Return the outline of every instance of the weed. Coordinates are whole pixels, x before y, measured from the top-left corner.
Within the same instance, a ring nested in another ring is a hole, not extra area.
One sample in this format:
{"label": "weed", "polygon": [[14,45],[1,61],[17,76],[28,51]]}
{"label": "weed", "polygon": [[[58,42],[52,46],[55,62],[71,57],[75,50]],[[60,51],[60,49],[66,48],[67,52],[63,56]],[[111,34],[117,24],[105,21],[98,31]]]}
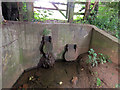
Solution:
{"label": "weed", "polygon": [[92,64],[90,65],[93,66],[93,67],[98,65],[98,63],[102,63],[103,64],[109,62],[111,63],[112,62],[109,57],[110,56],[105,55],[101,53],[96,54],[98,53],[94,53],[96,52],[92,49],[91,49],[87,52],[89,53],[87,63],[88,63]]}
{"label": "weed", "polygon": [[107,62],[113,63],[112,62],[109,58],[109,56],[105,55],[101,54],[103,53],[98,53],[98,58],[100,62],[101,63],[103,64]]}
{"label": "weed", "polygon": [[120,88],[120,84],[116,84],[115,87],[116,88]]}
{"label": "weed", "polygon": [[45,28],[43,31],[43,35],[47,35],[50,34],[50,31]]}
{"label": "weed", "polygon": [[97,86],[101,86],[101,81],[98,77],[97,80]]}
{"label": "weed", "polygon": [[95,72],[96,76],[98,73],[99,72]]}
{"label": "weed", "polygon": [[89,49],[91,50],[87,52],[90,54],[88,56],[89,60],[87,60],[87,63],[91,63],[91,64],[93,67],[98,65],[97,56],[97,55],[94,51],[93,49]]}

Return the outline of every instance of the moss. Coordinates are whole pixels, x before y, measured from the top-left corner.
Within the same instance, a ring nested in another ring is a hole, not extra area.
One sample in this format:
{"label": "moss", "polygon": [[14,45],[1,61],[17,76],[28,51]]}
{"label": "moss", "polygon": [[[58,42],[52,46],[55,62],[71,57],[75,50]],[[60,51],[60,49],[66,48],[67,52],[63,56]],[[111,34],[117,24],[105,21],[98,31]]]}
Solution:
{"label": "moss", "polygon": [[44,29],[42,34],[45,35],[51,34],[50,33],[50,31],[45,28],[46,29]]}

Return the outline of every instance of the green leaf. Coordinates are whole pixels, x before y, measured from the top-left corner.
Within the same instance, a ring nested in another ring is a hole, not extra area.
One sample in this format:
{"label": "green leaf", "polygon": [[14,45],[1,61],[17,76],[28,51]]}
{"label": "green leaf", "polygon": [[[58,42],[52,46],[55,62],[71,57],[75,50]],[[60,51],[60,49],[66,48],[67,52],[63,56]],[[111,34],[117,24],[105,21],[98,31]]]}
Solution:
{"label": "green leaf", "polygon": [[95,52],[94,54],[95,58],[97,55]]}
{"label": "green leaf", "polygon": [[88,55],[90,56],[88,56],[91,61],[92,57],[93,56]]}
{"label": "green leaf", "polygon": [[101,81],[98,77],[97,80],[97,86],[101,86]]}
{"label": "green leaf", "polygon": [[44,13],[47,13],[47,11],[44,11]]}
{"label": "green leaf", "polygon": [[105,63],[106,63],[106,59],[105,61],[102,62]]}
{"label": "green leaf", "polygon": [[51,32],[49,30],[45,29],[43,31],[43,35],[47,35]]}
{"label": "green leaf", "polygon": [[112,63],[112,61],[110,59],[106,60],[110,63]]}
{"label": "green leaf", "polygon": [[52,15],[52,13],[47,13],[50,15]]}
{"label": "green leaf", "polygon": [[120,88],[120,84],[116,84],[115,87],[116,88]]}

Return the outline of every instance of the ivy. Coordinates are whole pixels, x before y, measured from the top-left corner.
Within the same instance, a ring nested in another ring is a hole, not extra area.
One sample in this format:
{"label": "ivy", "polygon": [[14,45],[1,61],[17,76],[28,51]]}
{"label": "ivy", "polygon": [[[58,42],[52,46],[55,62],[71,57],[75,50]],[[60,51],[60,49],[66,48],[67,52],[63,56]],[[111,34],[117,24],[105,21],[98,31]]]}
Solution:
{"label": "ivy", "polygon": [[[89,24],[87,23],[94,25],[103,30],[104,30],[117,38],[120,39],[120,28],[119,30],[118,25],[120,25],[118,15],[119,10],[118,6],[119,2],[100,2],[99,5],[98,11],[96,15],[96,10],[95,12],[94,10],[90,12],[94,15],[90,15],[87,20],[83,20],[83,19],[79,17],[81,16],[77,16],[77,20],[78,22],[76,23],[84,23]],[[92,7],[93,6],[89,7],[92,8]]]}

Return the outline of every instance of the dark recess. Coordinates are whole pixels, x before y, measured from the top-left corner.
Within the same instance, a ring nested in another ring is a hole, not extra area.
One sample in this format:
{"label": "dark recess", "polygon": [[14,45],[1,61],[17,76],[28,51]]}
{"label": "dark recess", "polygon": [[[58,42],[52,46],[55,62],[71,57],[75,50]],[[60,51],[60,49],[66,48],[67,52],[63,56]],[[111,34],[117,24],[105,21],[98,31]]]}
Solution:
{"label": "dark recess", "polygon": [[17,2],[2,2],[2,14],[5,20],[7,20],[18,21],[19,19],[19,14]]}

